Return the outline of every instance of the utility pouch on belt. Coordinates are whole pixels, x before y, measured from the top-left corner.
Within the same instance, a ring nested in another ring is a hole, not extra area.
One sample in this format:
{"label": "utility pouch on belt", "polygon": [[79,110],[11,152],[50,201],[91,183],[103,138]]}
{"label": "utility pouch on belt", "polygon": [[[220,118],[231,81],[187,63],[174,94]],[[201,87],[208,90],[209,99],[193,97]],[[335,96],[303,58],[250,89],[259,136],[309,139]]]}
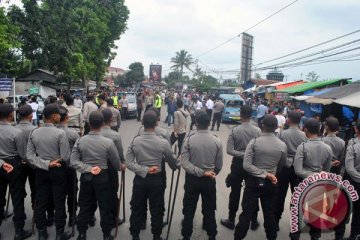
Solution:
{"label": "utility pouch on belt", "polygon": [[256,178],[256,184],[258,188],[264,188],[265,184],[265,179],[263,178]]}
{"label": "utility pouch on belt", "polygon": [[91,173],[83,173],[80,178],[80,181],[83,182],[91,182],[93,178],[93,174]]}

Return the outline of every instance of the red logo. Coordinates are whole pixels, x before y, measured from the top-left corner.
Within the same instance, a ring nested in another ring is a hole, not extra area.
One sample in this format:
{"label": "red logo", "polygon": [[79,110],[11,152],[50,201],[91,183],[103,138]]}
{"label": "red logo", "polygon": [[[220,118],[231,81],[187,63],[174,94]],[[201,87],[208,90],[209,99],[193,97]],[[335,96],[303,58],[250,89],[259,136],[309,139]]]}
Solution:
{"label": "red logo", "polygon": [[301,203],[300,208],[303,214],[303,219],[306,223],[311,225],[316,228],[324,230],[331,229],[337,226],[346,221],[351,209],[351,201],[346,193],[342,188],[338,187],[335,183],[326,181],[322,181],[315,184],[309,187],[304,193]]}

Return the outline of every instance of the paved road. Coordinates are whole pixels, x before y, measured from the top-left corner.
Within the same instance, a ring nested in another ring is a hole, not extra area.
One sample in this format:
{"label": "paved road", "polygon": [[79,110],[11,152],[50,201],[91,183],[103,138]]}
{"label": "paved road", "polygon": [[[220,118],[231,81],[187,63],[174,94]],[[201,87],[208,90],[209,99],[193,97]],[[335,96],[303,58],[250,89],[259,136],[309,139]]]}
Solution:
{"label": "paved road", "polygon": [[[228,197],[231,189],[225,187],[225,179],[230,170],[231,158],[224,150],[224,164],[223,169],[217,177],[217,211],[216,215],[218,226],[218,239],[228,240],[233,238],[233,232],[225,228],[220,225],[220,218],[226,218],[228,211]],[[181,239],[182,202],[184,192],[183,188],[184,182],[184,173],[182,170],[181,174],[179,188],[177,195],[176,204],[172,228],[169,239],[173,240]],[[132,182],[134,175],[131,171],[126,171],[126,222],[119,227],[119,232],[118,239],[130,240],[131,236],[129,232],[130,202],[132,187]],[[123,121],[120,130],[122,137],[125,151],[126,151],[132,139],[137,133],[140,124],[135,119]],[[201,205],[199,200],[199,202],[194,222],[194,231],[191,239],[196,240],[203,240],[208,239],[206,232],[202,230],[202,222]],[[289,213],[285,212],[280,223],[280,231],[278,234],[278,240],[288,239],[289,227]],[[261,211],[259,217],[261,226],[256,232],[249,231],[246,239],[250,239],[259,240],[266,239],[263,226],[263,217]],[[11,219],[3,223],[0,230],[4,239],[13,239],[14,233],[14,228]],[[87,235],[87,239],[92,240],[102,239],[102,231],[97,220],[96,226],[88,230]],[[229,131],[234,126],[230,124],[222,125],[219,132],[214,132],[222,141],[225,147]],[[147,240],[151,240],[152,238],[150,227],[150,214],[148,213],[147,229],[141,232],[140,239]],[[25,228],[31,228],[31,220],[32,216],[30,200],[28,196],[26,199],[26,213],[28,217]],[[47,229],[51,239],[55,239],[55,226]],[[334,239],[334,233],[325,233],[322,238],[327,240]],[[170,187],[171,169],[167,168],[168,188]],[[309,239],[308,234],[303,233],[301,239]],[[169,192],[167,188],[165,198],[167,202]],[[166,228],[164,228],[163,237],[166,237]],[[167,128],[165,124],[161,122],[160,126]],[[288,192],[287,205],[291,195]],[[34,240],[38,238],[35,236],[29,239]],[[96,216],[99,221],[99,214],[97,211]],[[162,115],[164,119],[165,112],[163,110]],[[349,224],[347,228],[347,234],[349,231]]]}

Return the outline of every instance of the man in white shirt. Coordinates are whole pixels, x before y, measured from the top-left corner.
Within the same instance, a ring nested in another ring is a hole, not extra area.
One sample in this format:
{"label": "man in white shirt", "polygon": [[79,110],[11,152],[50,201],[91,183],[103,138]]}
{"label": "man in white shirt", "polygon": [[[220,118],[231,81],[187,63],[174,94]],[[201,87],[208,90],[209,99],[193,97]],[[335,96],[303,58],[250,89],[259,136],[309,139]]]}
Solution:
{"label": "man in white shirt", "polygon": [[74,107],[81,109],[82,109],[83,105],[83,104],[82,100],[81,100],[79,95],[76,95],[76,98],[74,100]]}
{"label": "man in white shirt", "polygon": [[277,111],[277,115],[274,116],[276,117],[278,124],[278,128],[276,129],[276,133],[277,133],[281,132],[284,128],[286,122],[286,118],[283,115],[283,110],[280,106]]}
{"label": "man in white shirt", "polygon": [[29,104],[31,107],[33,111],[33,114],[32,123],[34,126],[38,126],[39,122],[38,124],[38,117],[37,113],[39,105],[38,104],[36,101],[37,101],[37,97],[35,96],[34,95],[31,99],[31,102]]}
{"label": "man in white shirt", "polygon": [[210,96],[209,96],[207,101],[206,104],[206,111],[210,118],[210,122],[211,120],[213,109],[214,103]]}
{"label": "man in white shirt", "polygon": [[199,97],[196,104],[196,110],[202,110],[203,105]]}

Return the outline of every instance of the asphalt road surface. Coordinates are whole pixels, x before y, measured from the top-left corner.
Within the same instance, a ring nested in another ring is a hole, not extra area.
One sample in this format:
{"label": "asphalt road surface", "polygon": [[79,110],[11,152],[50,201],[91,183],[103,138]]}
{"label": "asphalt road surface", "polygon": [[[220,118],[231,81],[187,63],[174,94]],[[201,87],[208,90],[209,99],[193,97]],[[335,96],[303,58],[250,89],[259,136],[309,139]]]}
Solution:
{"label": "asphalt road surface", "polygon": [[[218,235],[217,237],[224,240],[233,239],[233,231],[227,229],[220,224],[220,218],[227,218],[228,210],[228,200],[230,189],[225,187],[225,178],[230,171],[230,167],[232,158],[226,154],[226,144],[228,135],[231,128],[235,125],[229,124],[222,124],[219,132],[212,132],[220,138],[224,146],[224,163],[222,171],[216,178],[217,186],[217,210],[216,215]],[[182,202],[184,194],[184,172],[182,169],[176,200],[175,210],[169,239],[173,240],[181,239],[181,221],[183,217],[182,212]],[[131,199],[134,174],[128,170],[126,172],[126,222],[120,226],[117,239],[127,240],[131,240],[131,236],[129,230],[129,218],[131,213],[129,204]],[[132,139],[137,133],[141,124],[134,119],[123,121],[119,132],[121,133],[125,154]],[[198,203],[197,211],[194,220],[192,240],[203,240],[208,239],[206,232],[202,228],[201,197]],[[280,223],[280,230],[278,233],[278,240],[289,239],[290,224],[289,211],[285,211]],[[246,239],[259,240],[266,239],[263,224],[263,217],[261,209],[259,215],[259,220],[261,225],[257,231],[249,231]],[[89,228],[87,232],[87,239],[92,240],[102,239],[102,233],[99,222],[100,220],[99,213],[97,210],[96,215],[97,220],[95,227]],[[14,228],[12,219],[3,222],[0,229],[3,239],[13,239],[14,235]],[[27,218],[24,228],[31,229],[32,214],[29,193],[25,203]],[[147,229],[141,232],[140,237],[143,240],[152,240],[150,221],[150,214],[148,211]],[[168,196],[170,187],[171,171],[167,166],[167,189],[165,194],[166,210],[167,211]],[[321,239],[327,240],[334,239],[334,232],[324,233]],[[49,239],[55,239],[55,226],[48,228],[49,235]],[[165,109],[163,106],[161,126],[167,129],[167,125],[162,122],[165,117]],[[302,233],[301,239],[311,239],[307,232]],[[162,235],[165,239],[167,227],[164,227]],[[287,207],[290,200],[290,190],[287,197]],[[350,225],[347,225],[347,235],[348,237]],[[36,232],[33,237],[28,239],[37,239]],[[241,206],[237,215],[237,220],[241,210]],[[75,239],[78,234],[76,229]],[[28,185],[27,192],[30,193]],[[165,219],[168,212],[165,212]],[[169,133],[172,130],[168,129]],[[67,227],[67,230],[72,230]]]}

